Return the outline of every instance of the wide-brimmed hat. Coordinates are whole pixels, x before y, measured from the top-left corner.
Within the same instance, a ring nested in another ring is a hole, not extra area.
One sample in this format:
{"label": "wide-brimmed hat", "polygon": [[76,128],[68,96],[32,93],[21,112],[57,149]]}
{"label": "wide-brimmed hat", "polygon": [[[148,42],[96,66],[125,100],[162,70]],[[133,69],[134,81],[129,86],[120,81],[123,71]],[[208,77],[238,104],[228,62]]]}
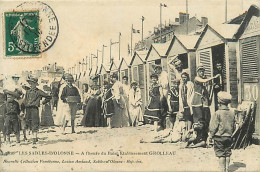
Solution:
{"label": "wide-brimmed hat", "polygon": [[32,77],[33,76],[29,77],[28,76],[27,82],[33,82],[37,84],[38,86],[38,78]]}
{"label": "wide-brimmed hat", "polygon": [[154,78],[158,79],[158,75],[154,73],[150,75],[150,78]]}
{"label": "wide-brimmed hat", "polygon": [[197,71],[202,70],[206,71],[205,70],[205,67],[202,65],[198,65],[197,70]]}
{"label": "wide-brimmed hat", "polygon": [[217,95],[219,104],[220,103],[227,104],[231,103],[232,95],[230,93],[223,91],[220,91]]}
{"label": "wide-brimmed hat", "polygon": [[117,73],[113,73],[111,76],[111,78],[115,78],[118,79],[118,74]]}
{"label": "wide-brimmed hat", "polygon": [[65,80],[67,81],[74,82],[74,79],[72,75],[71,74],[67,74],[66,76],[65,74]]}
{"label": "wide-brimmed hat", "polygon": [[23,93],[17,89],[14,90],[14,91],[6,89],[3,90],[4,94],[8,94],[11,95],[17,99],[21,98],[21,96]]}
{"label": "wide-brimmed hat", "polygon": [[138,86],[138,82],[136,81],[132,81],[131,84],[131,86],[135,85]]}

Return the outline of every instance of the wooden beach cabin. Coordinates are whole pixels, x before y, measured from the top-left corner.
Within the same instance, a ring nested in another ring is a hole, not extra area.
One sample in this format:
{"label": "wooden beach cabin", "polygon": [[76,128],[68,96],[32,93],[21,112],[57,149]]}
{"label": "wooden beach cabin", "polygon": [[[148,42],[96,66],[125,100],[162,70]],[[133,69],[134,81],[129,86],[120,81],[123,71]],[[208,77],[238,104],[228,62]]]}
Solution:
{"label": "wooden beach cabin", "polygon": [[131,75],[130,62],[131,58],[129,61],[129,58],[121,58],[121,60],[119,66],[120,76],[120,80],[122,80],[122,77],[126,76],[128,77],[129,85],[131,81],[130,77],[131,79]]}
{"label": "wooden beach cabin", "polygon": [[100,79],[100,85],[103,86],[103,83],[105,79],[108,80],[109,80],[109,75],[110,77],[109,72],[109,70],[108,70],[110,66],[111,65],[107,65],[101,64],[99,71]]}
{"label": "wooden beach cabin", "polygon": [[144,111],[144,106],[146,106],[146,99],[147,101],[146,94],[147,96],[146,91],[147,91],[146,86],[147,79],[146,73],[145,58],[147,54],[147,51],[146,50],[142,51],[135,51],[135,52],[132,58],[130,63],[131,69],[131,81],[137,81],[141,90],[143,105],[142,107]]}
{"label": "wooden beach cabin", "polygon": [[[211,77],[216,74],[213,72],[216,71],[216,65],[215,67],[216,62],[221,62],[223,71],[223,80],[224,90],[228,92],[232,95],[232,107],[237,107],[237,96],[238,92],[237,79],[237,69],[236,65],[237,61],[236,49],[237,45],[237,41],[233,37],[237,30],[240,25],[234,24],[221,24],[213,27],[206,25],[197,42],[195,46],[196,50],[196,64],[202,64],[205,68],[205,72],[206,76]],[[211,111],[214,112],[215,110],[215,104],[213,100],[211,106]],[[211,99],[214,100],[214,97]],[[215,96],[217,95],[212,95]]]}
{"label": "wooden beach cabin", "polygon": [[147,78],[146,90],[146,101],[148,101],[148,91],[151,84],[150,75],[154,73],[154,65],[160,65],[162,66],[162,70],[167,71],[168,71],[167,56],[166,54],[170,44],[170,40],[169,42],[163,43],[153,43],[150,47],[148,51],[147,55],[145,58],[146,66],[146,70],[145,70]]}
{"label": "wooden beach cabin", "polygon": [[235,33],[234,38],[238,40],[238,48],[239,50],[237,54],[238,55],[237,64],[237,81],[236,86],[238,83],[238,100],[240,104],[243,101],[252,101],[257,103],[256,107],[255,128],[255,132],[253,136],[254,139],[259,145],[260,141],[260,66],[260,11],[260,7],[255,5],[251,5],[249,9],[237,32]]}
{"label": "wooden beach cabin", "polygon": [[[183,67],[184,69],[188,69],[190,76],[191,80],[193,80],[195,78],[196,74],[196,51],[195,46],[199,38],[199,35],[174,35],[173,39],[172,39],[169,47],[166,53],[168,61],[172,59],[173,57],[178,56],[178,58],[182,61]],[[171,83],[171,82],[174,78],[173,71],[170,70],[170,68],[168,68],[169,80],[170,85]]]}

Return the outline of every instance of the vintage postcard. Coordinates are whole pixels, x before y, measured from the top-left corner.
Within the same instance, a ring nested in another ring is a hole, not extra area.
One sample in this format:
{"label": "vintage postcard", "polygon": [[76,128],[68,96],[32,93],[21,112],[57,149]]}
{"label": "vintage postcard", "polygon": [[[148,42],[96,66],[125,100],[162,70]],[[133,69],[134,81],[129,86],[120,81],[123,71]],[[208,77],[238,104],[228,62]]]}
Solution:
{"label": "vintage postcard", "polygon": [[105,171],[208,171],[260,171],[260,48],[260,0],[123,0],[47,0],[41,1],[31,0],[0,0],[0,148],[0,172]]}

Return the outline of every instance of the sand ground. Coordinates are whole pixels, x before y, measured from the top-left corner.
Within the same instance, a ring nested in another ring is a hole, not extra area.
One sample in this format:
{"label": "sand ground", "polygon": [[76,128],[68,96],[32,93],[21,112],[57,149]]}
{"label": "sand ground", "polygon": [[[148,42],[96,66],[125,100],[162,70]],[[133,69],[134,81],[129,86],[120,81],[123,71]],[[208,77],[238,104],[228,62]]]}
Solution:
{"label": "sand ground", "polygon": [[[151,131],[152,126],[147,125],[137,127],[115,128],[112,129],[99,127],[97,128],[85,128],[77,125],[75,134],[70,134],[70,128],[66,128],[67,135],[61,135],[61,127],[46,127],[40,129],[39,137],[39,141],[36,145],[32,145],[32,138],[27,142],[22,141],[20,145],[7,146],[3,144],[2,148],[5,154],[4,156],[0,156],[0,171],[65,171],[218,171],[218,163],[213,148],[200,148],[190,149],[184,148],[186,143],[177,143],[173,144],[169,143],[139,143],[142,138],[152,137],[159,134]],[[233,150],[230,167],[230,171],[260,171],[260,146],[256,145],[252,145],[244,150]],[[15,136],[10,139],[15,140]]]}

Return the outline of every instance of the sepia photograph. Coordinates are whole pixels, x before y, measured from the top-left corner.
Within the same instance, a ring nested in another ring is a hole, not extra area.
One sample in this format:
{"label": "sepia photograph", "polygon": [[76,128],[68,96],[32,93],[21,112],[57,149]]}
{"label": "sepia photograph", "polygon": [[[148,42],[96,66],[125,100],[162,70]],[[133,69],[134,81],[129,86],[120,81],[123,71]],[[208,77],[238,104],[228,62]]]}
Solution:
{"label": "sepia photograph", "polygon": [[30,172],[129,171],[224,172],[260,172],[260,23],[260,0],[73,0],[0,0],[0,155],[0,172]]}

